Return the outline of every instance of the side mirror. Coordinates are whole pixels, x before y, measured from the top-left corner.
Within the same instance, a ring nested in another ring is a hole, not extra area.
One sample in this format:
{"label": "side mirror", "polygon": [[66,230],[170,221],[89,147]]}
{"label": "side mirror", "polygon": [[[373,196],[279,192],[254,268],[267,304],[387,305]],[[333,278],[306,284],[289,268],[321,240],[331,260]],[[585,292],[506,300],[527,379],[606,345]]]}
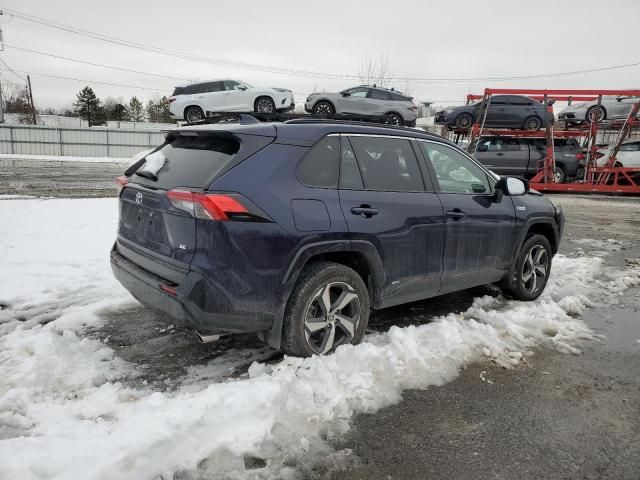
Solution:
{"label": "side mirror", "polygon": [[620,96],[615,99],[619,102],[620,102],[625,98]]}
{"label": "side mirror", "polygon": [[495,186],[496,202],[501,202],[503,195],[517,196],[526,194],[529,190],[529,182],[523,179],[514,177],[503,177],[499,179]]}
{"label": "side mirror", "polygon": [[478,147],[477,151],[480,152],[487,152],[488,150],[488,146],[485,144],[479,146]]}
{"label": "side mirror", "polygon": [[341,92],[341,95],[344,97],[349,97],[350,95],[350,93],[346,92]]}
{"label": "side mirror", "polygon": [[237,90],[241,90],[243,91],[247,90],[247,87],[244,85],[238,85],[235,87]]}

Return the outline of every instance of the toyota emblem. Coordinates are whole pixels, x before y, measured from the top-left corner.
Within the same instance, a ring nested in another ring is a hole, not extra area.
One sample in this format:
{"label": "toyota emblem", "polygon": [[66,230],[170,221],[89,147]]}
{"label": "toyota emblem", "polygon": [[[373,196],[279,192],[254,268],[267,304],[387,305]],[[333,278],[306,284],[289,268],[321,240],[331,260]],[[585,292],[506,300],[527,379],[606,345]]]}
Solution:
{"label": "toyota emblem", "polygon": [[143,196],[141,192],[137,192],[135,198],[135,200],[137,204],[141,204],[142,202]]}

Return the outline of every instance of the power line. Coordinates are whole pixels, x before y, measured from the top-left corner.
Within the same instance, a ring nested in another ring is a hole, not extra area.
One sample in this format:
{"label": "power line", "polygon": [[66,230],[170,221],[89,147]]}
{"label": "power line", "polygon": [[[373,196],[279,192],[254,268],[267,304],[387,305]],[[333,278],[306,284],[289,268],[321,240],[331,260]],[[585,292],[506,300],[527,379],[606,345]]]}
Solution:
{"label": "power line", "polygon": [[[197,55],[134,42],[93,32],[28,14],[9,9],[3,9],[16,17],[23,20],[79,35],[122,46],[139,49],[155,53],[188,60],[227,66],[243,69],[273,73],[280,73],[290,75],[339,80],[360,80],[360,75],[342,74],[304,70],[247,63]],[[420,77],[390,77],[389,80],[430,84],[445,83],[500,82],[579,75],[640,66],[639,62],[595,68],[542,74],[456,78],[434,77],[430,78]]]}
{"label": "power line", "polygon": [[98,67],[112,69],[132,73],[146,75],[175,80],[186,81],[190,81],[191,79],[184,78],[148,72],[141,71],[110,65],[101,64],[75,58],[67,57],[45,52],[25,48],[7,44],[5,42],[4,47],[22,51],[41,55],[64,60],[85,64]]}
{"label": "power line", "polygon": [[[85,83],[90,84],[99,84],[103,85],[123,87],[128,88],[133,88],[145,90],[150,90],[155,91],[166,92],[170,89],[164,89],[134,85],[123,84],[99,81],[69,77],[55,75],[42,73],[33,72],[29,72],[18,70],[21,73],[36,76],[45,77],[68,80],[76,81]],[[17,75],[14,70],[8,70],[0,68],[0,70],[6,71],[10,71]]]}
{"label": "power line", "polygon": [[7,70],[5,71],[8,71],[16,76],[22,80],[26,82],[26,78],[23,77],[16,73],[0,56],[0,62],[5,65],[5,66]]}

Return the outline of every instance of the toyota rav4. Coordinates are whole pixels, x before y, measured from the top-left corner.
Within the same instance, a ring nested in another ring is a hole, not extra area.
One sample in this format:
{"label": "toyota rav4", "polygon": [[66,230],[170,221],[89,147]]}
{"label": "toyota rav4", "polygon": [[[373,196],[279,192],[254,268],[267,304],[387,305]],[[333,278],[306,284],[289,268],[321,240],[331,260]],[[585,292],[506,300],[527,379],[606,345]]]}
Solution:
{"label": "toyota rav4", "polygon": [[115,277],[146,307],[198,331],[203,336],[256,331],[266,342],[290,355],[306,356],[329,353],[342,344],[357,344],[364,336],[371,311],[485,284],[498,283],[506,294],[521,300],[535,300],[545,288],[563,230],[564,214],[540,194],[529,189],[525,179],[496,177],[460,148],[438,136],[406,128],[331,121],[295,120],[283,123],[251,123],[243,124],[205,125],[169,130],[165,143],[134,164],[118,179],[120,218],[116,241],[110,255]]}

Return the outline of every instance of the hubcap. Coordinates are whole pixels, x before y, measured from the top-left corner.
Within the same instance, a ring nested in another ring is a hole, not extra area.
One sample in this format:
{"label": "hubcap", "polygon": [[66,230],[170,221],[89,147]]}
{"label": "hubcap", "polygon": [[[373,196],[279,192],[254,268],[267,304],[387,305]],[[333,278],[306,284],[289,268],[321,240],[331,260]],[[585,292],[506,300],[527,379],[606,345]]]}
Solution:
{"label": "hubcap", "polygon": [[271,101],[264,99],[258,101],[257,108],[258,112],[263,113],[272,113],[273,109],[273,105],[272,105]]}
{"label": "hubcap", "polygon": [[331,106],[325,103],[321,103],[316,106],[316,114],[331,114]]}
{"label": "hubcap", "polygon": [[313,297],[307,309],[304,320],[304,332],[307,345],[317,354],[326,354],[340,345],[350,343],[355,335],[360,317],[360,300],[354,289],[344,282],[332,282],[317,291]]}
{"label": "hubcap", "polygon": [[554,178],[556,183],[560,183],[562,180],[562,173],[559,169],[556,168],[555,172],[554,170]]}
{"label": "hubcap", "polygon": [[400,125],[401,123],[401,119],[396,115],[391,115],[391,124],[394,125]]}
{"label": "hubcap", "polygon": [[534,245],[528,253],[523,264],[522,277],[522,284],[523,288],[527,293],[532,294],[541,288],[548,273],[548,259],[546,249],[540,245]]}

